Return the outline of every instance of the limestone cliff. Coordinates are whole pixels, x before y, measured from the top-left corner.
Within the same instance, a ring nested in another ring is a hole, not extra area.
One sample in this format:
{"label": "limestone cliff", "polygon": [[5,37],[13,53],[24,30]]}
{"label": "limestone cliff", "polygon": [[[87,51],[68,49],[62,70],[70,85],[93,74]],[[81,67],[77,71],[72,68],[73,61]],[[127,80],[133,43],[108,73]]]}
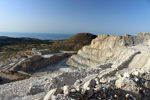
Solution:
{"label": "limestone cliff", "polygon": [[135,51],[137,50],[133,48],[129,48],[129,47],[138,45],[142,44],[142,46],[149,46],[150,42],[149,43],[150,35],[149,33],[138,33],[138,35],[136,36],[126,35],[122,36],[108,35],[98,35],[98,37],[96,39],[92,40],[91,45],[87,46],[85,46],[80,50],[79,50],[77,55],[73,55],[68,61],[67,63],[70,65],[77,67],[84,67],[97,66],[101,64],[106,64],[106,63],[111,65],[116,59],[119,59],[127,55],[131,52]]}

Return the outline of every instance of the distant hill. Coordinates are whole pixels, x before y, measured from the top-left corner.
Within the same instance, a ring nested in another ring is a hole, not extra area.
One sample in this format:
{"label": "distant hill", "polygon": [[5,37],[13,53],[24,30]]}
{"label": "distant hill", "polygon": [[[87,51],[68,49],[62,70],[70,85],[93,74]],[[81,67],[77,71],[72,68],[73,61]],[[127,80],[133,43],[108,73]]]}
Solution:
{"label": "distant hill", "polygon": [[91,43],[92,39],[95,39],[97,36],[90,33],[79,33],[77,34],[76,34],[70,38],[62,41],[55,42],[51,44],[50,49],[57,50],[61,50],[72,51],[76,51],[82,48],[83,46],[88,45]]}
{"label": "distant hill", "polygon": [[0,52],[5,51],[15,51],[26,50],[30,49],[31,50],[33,48],[40,48],[44,47],[41,45],[45,44],[44,45],[46,49],[48,45],[49,46],[52,42],[53,44],[54,40],[43,40],[32,38],[17,38],[2,36],[0,36]]}
{"label": "distant hill", "polygon": [[4,39],[8,37],[6,36],[0,36],[0,39]]}
{"label": "distant hill", "polygon": [[0,46],[9,45],[15,45],[22,44],[35,43],[52,43],[52,41],[50,40],[43,40],[32,38],[16,38],[4,36],[0,36]]}

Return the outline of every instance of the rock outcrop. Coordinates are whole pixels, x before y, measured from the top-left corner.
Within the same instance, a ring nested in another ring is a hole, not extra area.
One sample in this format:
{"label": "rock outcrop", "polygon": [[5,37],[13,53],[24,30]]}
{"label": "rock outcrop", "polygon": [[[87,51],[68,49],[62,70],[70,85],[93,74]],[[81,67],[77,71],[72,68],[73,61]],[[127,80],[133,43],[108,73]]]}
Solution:
{"label": "rock outcrop", "polygon": [[83,47],[83,46],[88,45],[91,43],[92,39],[95,39],[97,36],[93,34],[89,33],[79,33],[77,34],[76,34],[70,38],[62,41],[54,42],[54,43],[50,45],[50,49],[53,50],[57,51],[55,50],[73,51],[77,51]]}
{"label": "rock outcrop", "polygon": [[[120,59],[124,57],[125,56],[129,56],[127,55],[131,52],[138,51],[136,47],[135,49],[134,46],[138,45],[142,45],[142,47],[144,46],[149,47],[150,34],[148,33],[140,33],[136,36],[132,36],[128,35],[123,36],[105,35],[98,35],[98,37],[96,39],[92,40],[91,45],[87,46],[85,46],[80,50],[79,50],[77,55],[74,55],[69,59],[68,64],[72,66],[79,67],[83,67],[98,66],[102,64],[113,64],[116,59]],[[128,48],[128,47],[132,47],[133,48]]]}
{"label": "rock outcrop", "polygon": [[35,55],[29,58],[23,59],[14,65],[10,68],[9,69],[9,70],[14,71],[21,71],[19,70],[29,72],[38,70],[39,69],[44,68],[56,63],[58,61],[66,57],[71,56],[71,54],[64,53],[60,54],[47,56]]}

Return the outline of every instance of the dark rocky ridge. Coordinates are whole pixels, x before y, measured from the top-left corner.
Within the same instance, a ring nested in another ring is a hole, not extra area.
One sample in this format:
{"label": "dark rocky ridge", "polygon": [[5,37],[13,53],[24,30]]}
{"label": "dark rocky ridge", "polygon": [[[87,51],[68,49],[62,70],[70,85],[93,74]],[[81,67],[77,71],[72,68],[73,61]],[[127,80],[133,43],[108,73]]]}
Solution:
{"label": "dark rocky ridge", "polygon": [[49,44],[53,42],[51,39],[51,41],[49,40],[42,40],[34,38],[17,38],[9,37],[1,36],[0,39],[0,46],[9,45],[15,45],[23,43],[25,44],[32,43],[48,43]]}

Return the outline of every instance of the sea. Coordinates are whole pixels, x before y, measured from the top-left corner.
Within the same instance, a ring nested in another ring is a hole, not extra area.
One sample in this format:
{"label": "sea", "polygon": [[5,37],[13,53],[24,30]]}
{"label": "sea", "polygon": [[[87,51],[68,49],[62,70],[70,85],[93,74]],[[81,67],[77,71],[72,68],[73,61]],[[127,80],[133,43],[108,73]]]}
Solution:
{"label": "sea", "polygon": [[0,36],[16,37],[19,38],[25,37],[26,38],[35,38],[43,40],[60,40],[67,39],[73,36],[75,34],[69,33],[71,34],[67,33],[30,33],[16,32],[0,32]]}

